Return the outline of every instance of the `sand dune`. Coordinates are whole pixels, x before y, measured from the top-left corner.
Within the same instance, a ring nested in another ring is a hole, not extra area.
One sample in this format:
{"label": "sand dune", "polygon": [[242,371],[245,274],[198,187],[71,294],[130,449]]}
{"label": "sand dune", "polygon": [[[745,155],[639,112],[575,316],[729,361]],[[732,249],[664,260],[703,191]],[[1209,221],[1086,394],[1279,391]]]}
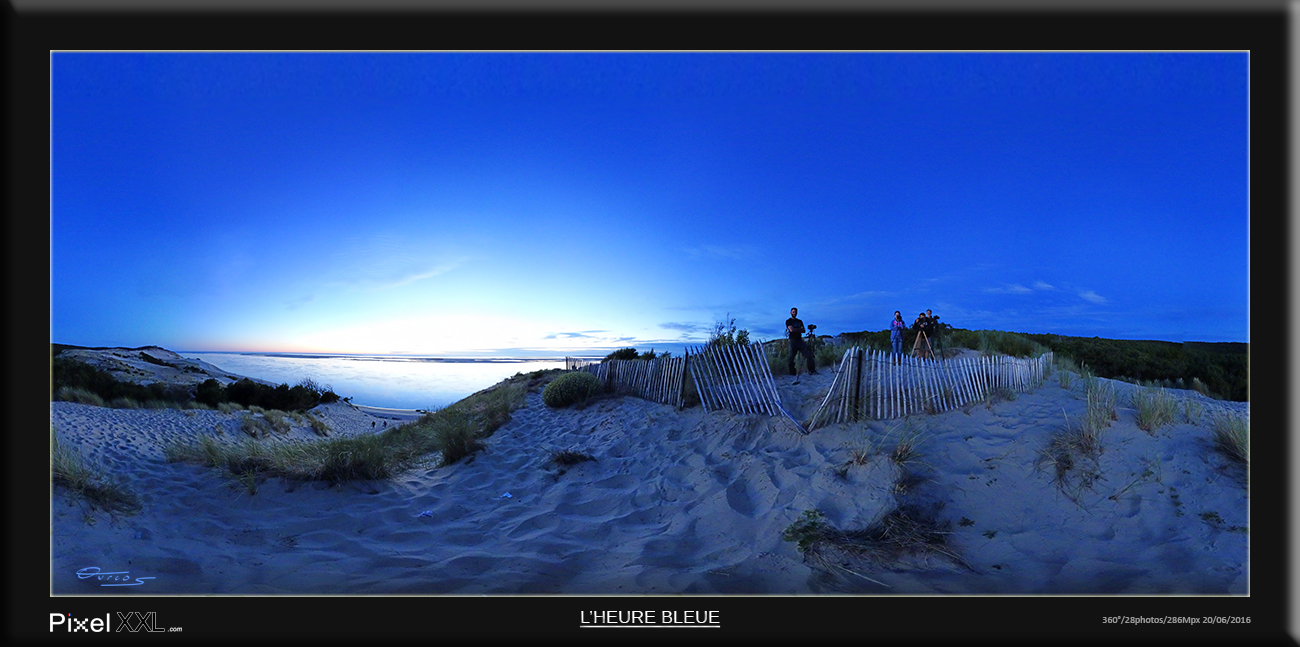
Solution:
{"label": "sand dune", "polygon": [[[135,515],[87,514],[58,489],[52,499],[51,584],[53,594],[481,594],[908,594],[959,593],[1248,594],[1249,505],[1244,471],[1215,452],[1204,420],[1163,427],[1153,435],[1136,428],[1126,392],[1133,386],[1117,382],[1119,417],[1105,433],[1099,481],[1072,501],[1035,460],[1051,434],[1086,408],[1080,382],[1065,390],[1053,381],[1012,401],[897,421],[834,425],[803,436],[786,419],[674,408],[630,397],[604,399],[581,409],[549,409],[533,391],[511,421],[486,440],[487,449],[456,465],[421,467],[390,480],[335,486],[264,481],[255,494],[215,469],[165,462],[162,447],[167,441],[214,433],[238,438],[237,415],[211,411],[117,410],[63,402],[51,403],[51,420],[62,439],[129,480],[144,505]],[[849,574],[826,572],[781,535],[806,510],[818,509],[836,529],[865,528],[902,503],[925,507],[948,529],[947,548],[961,559],[923,555],[884,563],[855,561]],[[783,402],[796,418],[809,416],[834,377],[828,369],[814,377],[777,379]],[[317,409],[339,433],[370,433],[395,417],[339,403]],[[885,450],[904,428],[920,433],[919,458],[903,469],[881,454],[851,465],[852,450],[874,444]],[[86,566],[156,578],[140,586],[107,588],[75,574]],[[564,467],[550,461],[554,451],[586,452],[596,459]],[[1203,405],[1249,410],[1244,403],[1219,403],[1182,391]],[[905,472],[914,476],[904,493],[895,486]],[[309,439],[311,431],[298,425],[291,436]]]}

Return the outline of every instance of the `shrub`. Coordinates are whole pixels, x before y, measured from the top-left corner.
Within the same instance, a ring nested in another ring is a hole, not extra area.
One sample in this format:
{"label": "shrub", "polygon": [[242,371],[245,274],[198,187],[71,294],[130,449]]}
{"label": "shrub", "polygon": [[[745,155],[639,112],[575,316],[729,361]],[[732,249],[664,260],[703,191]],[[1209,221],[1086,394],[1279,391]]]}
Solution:
{"label": "shrub", "polygon": [[542,394],[543,400],[546,405],[555,408],[563,407],[580,402],[597,394],[601,391],[600,381],[592,374],[580,371],[563,374],[547,385]]}
{"label": "shrub", "polygon": [[618,360],[629,360],[638,358],[638,354],[635,348],[624,348],[615,351],[606,356],[603,361]]}

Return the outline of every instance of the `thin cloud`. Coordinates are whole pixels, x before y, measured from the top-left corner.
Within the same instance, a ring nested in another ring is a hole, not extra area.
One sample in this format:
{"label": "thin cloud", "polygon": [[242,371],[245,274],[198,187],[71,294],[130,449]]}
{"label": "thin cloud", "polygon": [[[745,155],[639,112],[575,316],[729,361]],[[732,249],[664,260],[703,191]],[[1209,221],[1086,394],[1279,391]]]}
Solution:
{"label": "thin cloud", "polygon": [[995,288],[985,288],[984,291],[988,293],[992,293],[1027,294],[1032,293],[1033,290],[1022,285],[1016,284],[1008,284],[1003,287]]}
{"label": "thin cloud", "polygon": [[604,331],[589,331],[585,332],[566,332],[552,333],[542,338],[545,339],[576,339],[580,338],[593,339],[597,336],[587,333],[596,332],[606,332]]}
{"label": "thin cloud", "polygon": [[1039,280],[1033,284],[1034,289],[1043,290],[1055,290],[1055,287],[1043,281]]}
{"label": "thin cloud", "polygon": [[416,281],[434,277],[457,268],[462,264],[460,261],[452,261],[439,265],[423,269],[407,275],[392,282],[384,284],[378,286],[377,289],[390,289],[411,283]]}
{"label": "thin cloud", "polygon": [[1106,303],[1107,299],[1099,295],[1091,290],[1080,292],[1078,296],[1090,302],[1099,304]]}

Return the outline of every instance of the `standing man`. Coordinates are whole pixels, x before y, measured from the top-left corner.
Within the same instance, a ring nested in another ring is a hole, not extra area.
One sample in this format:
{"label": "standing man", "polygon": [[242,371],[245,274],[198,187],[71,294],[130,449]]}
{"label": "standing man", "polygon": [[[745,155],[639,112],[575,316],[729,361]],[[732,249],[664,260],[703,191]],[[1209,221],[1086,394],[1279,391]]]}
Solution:
{"label": "standing man", "polygon": [[795,357],[798,352],[805,355],[809,374],[816,374],[814,360],[811,350],[802,339],[805,329],[803,322],[797,318],[797,308],[791,308],[790,317],[786,322],[790,351],[788,359],[788,367],[790,375],[796,375]]}
{"label": "standing man", "polygon": [[930,358],[934,358],[933,351],[938,347],[937,338],[938,329],[937,324],[939,317],[934,315],[930,309],[925,310],[927,322],[925,330],[927,338],[930,344]]}

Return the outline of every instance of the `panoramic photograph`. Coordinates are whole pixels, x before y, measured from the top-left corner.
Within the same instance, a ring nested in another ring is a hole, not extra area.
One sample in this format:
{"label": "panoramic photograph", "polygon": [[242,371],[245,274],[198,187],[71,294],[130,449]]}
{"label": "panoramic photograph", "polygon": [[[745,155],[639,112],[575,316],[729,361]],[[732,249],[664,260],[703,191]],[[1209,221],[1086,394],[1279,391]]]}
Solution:
{"label": "panoramic photograph", "polygon": [[610,596],[1250,596],[1250,62],[1248,52],[51,52],[50,57],[50,595],[57,596],[547,595]]}

